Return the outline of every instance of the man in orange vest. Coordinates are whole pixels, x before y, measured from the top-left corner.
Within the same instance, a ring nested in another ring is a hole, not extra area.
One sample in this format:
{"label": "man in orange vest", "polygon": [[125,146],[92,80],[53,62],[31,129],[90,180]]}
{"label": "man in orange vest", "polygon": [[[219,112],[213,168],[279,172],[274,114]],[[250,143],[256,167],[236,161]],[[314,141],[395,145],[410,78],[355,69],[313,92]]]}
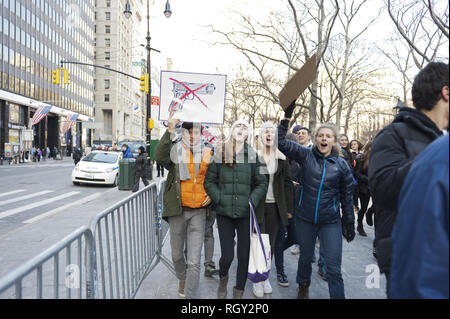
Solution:
{"label": "man in orange vest", "polygon": [[[212,146],[203,143],[201,136],[201,125],[190,122],[184,122],[180,129],[176,129],[180,121],[171,117],[168,121],[168,129],[159,142],[155,150],[155,160],[169,168],[164,194],[162,216],[170,225],[170,240],[172,255],[172,259],[179,284],[178,295],[187,299],[196,297],[199,284],[201,254],[205,232],[206,208],[212,202],[204,188],[203,183],[211,158],[213,150]],[[187,248],[187,258],[185,258],[184,251],[185,244]]]}

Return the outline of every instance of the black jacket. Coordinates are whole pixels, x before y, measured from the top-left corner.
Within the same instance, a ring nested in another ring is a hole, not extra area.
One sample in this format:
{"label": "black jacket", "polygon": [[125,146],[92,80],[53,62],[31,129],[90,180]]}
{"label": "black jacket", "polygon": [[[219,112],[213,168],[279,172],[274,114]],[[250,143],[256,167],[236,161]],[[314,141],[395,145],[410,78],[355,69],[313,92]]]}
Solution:
{"label": "black jacket", "polygon": [[147,157],[145,153],[141,153],[143,154],[139,154],[136,158],[135,165],[135,174],[142,175],[146,175],[147,171]]}
{"label": "black jacket", "polygon": [[376,208],[375,217],[376,224],[375,229],[376,233],[378,262],[381,272],[389,272],[392,250],[390,237],[397,213],[398,196],[405,178],[415,158],[425,147],[442,134],[441,130],[423,113],[411,108],[402,107],[392,123],[381,130],[373,141],[369,163],[369,188]]}
{"label": "black jacket", "polygon": [[[273,191],[281,221],[286,227],[288,224],[288,218],[287,214],[294,214],[293,204],[293,188],[291,176],[291,168],[289,164],[288,159],[284,159],[278,158],[277,161],[278,161],[277,170],[274,175],[273,182]],[[256,208],[255,213],[259,224],[265,225],[265,218],[264,214],[265,210],[265,196],[260,202]],[[268,183],[270,178],[268,174],[264,174]],[[265,165],[263,157],[260,156],[261,161]]]}
{"label": "black jacket", "polygon": [[278,149],[288,157],[300,163],[303,175],[303,187],[301,191],[299,202],[299,209],[295,211],[295,216],[303,220],[316,224],[329,224],[338,222],[341,218],[340,213],[340,207],[342,204],[342,219],[345,224],[354,222],[353,199],[353,189],[354,187],[351,169],[343,158],[338,157],[338,152],[335,150],[326,158],[318,151],[315,145],[312,149],[306,148],[295,142],[285,139],[288,123],[285,119],[278,127]]}
{"label": "black jacket", "polygon": [[362,154],[359,154],[356,158],[356,165],[354,170],[354,174],[356,179],[358,183],[358,191],[362,193],[369,194],[370,194],[368,182],[368,168],[364,169],[363,165],[364,163]]}

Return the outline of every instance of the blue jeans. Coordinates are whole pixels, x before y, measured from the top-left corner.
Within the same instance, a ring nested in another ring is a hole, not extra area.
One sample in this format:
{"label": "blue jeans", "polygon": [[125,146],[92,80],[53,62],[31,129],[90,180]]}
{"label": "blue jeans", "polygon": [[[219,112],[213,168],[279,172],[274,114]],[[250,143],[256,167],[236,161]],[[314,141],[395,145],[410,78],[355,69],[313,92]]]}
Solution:
{"label": "blue jeans", "polygon": [[319,234],[320,237],[320,249],[323,253],[323,257],[326,267],[330,299],[345,299],[344,286],[341,271],[342,249],[342,231],[341,222],[330,224],[318,225],[297,219],[295,224],[297,237],[300,247],[300,256],[298,264],[297,278],[296,281],[299,284],[309,283],[311,280],[312,267],[311,263],[314,252],[316,239]]}

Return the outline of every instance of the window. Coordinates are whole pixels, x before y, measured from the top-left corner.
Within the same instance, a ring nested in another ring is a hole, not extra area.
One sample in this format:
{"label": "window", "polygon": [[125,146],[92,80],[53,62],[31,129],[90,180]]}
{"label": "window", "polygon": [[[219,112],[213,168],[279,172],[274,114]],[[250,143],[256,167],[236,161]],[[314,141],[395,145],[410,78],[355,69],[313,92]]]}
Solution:
{"label": "window", "polygon": [[106,21],[107,20],[111,20],[111,12],[105,12]]}
{"label": "window", "polygon": [[109,94],[105,94],[104,97],[104,102],[110,102],[110,95]]}
{"label": "window", "polygon": [[110,80],[109,79],[105,79],[104,81],[104,85],[105,89],[110,89]]}
{"label": "window", "polygon": [[111,26],[109,25],[105,25],[105,33],[110,34],[108,33],[112,33],[110,32],[111,30]]}
{"label": "window", "polygon": [[105,60],[110,60],[110,52],[105,52]]}
{"label": "window", "polygon": [[106,7],[111,7],[111,1],[110,0],[106,0]]}
{"label": "window", "polygon": [[105,45],[106,47],[110,47],[111,45],[111,39],[107,38],[105,40]]}

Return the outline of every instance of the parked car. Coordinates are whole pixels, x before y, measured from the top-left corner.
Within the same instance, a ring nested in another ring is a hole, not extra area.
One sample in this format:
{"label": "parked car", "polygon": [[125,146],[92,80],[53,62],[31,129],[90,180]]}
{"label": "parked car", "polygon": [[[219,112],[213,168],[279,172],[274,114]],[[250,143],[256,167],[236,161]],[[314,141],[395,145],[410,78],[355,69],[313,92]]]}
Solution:
{"label": "parked car", "polygon": [[117,186],[119,179],[119,162],[122,157],[122,153],[118,152],[97,151],[93,151],[82,158],[80,162],[74,167],[72,174],[72,181],[74,185],[80,185],[81,183],[96,184],[104,184],[113,186]]}
{"label": "parked car", "polygon": [[138,150],[140,146],[143,146],[147,150],[146,143],[142,141],[120,141],[118,145],[118,150],[121,150],[123,145],[123,144],[127,144],[131,151],[134,159],[135,158],[138,156]]}

